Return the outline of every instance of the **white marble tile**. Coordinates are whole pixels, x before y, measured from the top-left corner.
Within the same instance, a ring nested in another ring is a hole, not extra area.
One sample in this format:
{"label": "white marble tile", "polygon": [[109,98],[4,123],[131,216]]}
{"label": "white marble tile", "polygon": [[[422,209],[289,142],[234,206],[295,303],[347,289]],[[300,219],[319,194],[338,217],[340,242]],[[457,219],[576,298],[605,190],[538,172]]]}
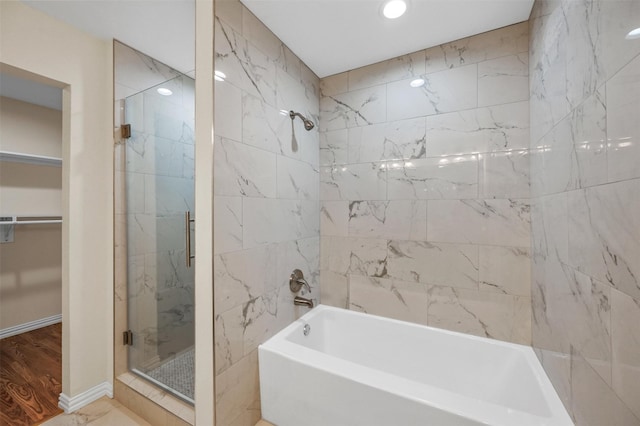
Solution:
{"label": "white marble tile", "polygon": [[303,123],[300,119],[292,120],[288,118],[289,123],[278,126],[278,137],[280,153],[285,156],[309,163],[316,167],[319,165],[319,134],[317,126],[318,119],[307,114],[307,117],[315,123],[316,127],[310,131],[305,130]]}
{"label": "white marble tile", "polygon": [[183,168],[185,164],[184,159],[184,152],[185,144],[176,142],[175,140],[167,139],[159,136],[155,136],[153,149],[154,153],[153,159],[155,167],[155,174],[157,175],[181,177],[185,174]]}
{"label": "white marble tile", "polygon": [[242,197],[232,197],[214,196],[214,254],[223,253],[242,249]]}
{"label": "white marble tile", "polygon": [[223,21],[217,19],[215,27],[215,68],[226,75],[226,80],[237,87],[258,98],[270,105],[275,106],[276,102],[276,66],[272,60]]}
{"label": "white marble tile", "polygon": [[[568,215],[567,192],[544,197],[537,202],[536,207],[532,212],[532,242],[535,255],[537,253],[545,257],[552,256],[565,263],[569,263],[569,259],[568,236],[569,232],[568,223]],[[533,220],[534,214],[536,214],[536,220]],[[534,210],[539,210],[539,212],[534,213]]]}
{"label": "white marble tile", "polygon": [[542,259],[538,257],[533,257],[532,292],[532,334],[536,347],[560,353],[569,353],[571,344],[569,332],[563,324],[566,318],[565,305],[571,292],[569,283],[567,267],[554,258]]}
{"label": "white marble tile", "polygon": [[242,129],[243,109],[242,94],[241,90],[226,81],[215,81],[215,115],[214,124],[215,122],[215,134],[238,142],[242,141]]}
{"label": "white marble tile", "polygon": [[277,58],[276,63],[280,68],[296,79],[300,79],[302,71],[301,70],[302,62],[285,44],[281,44],[279,57]]}
{"label": "white marble tile", "polygon": [[327,96],[323,96],[320,102],[320,109],[323,119],[320,124],[320,131],[327,131],[366,125],[383,122],[387,119],[386,104],[387,106],[387,87],[384,85],[358,90]]}
{"label": "white marble tile", "polygon": [[155,252],[156,220],[155,215],[147,214],[129,214],[127,217],[127,243],[128,241],[127,252],[129,257],[136,255],[143,255],[149,252],[149,248],[153,248]]}
{"label": "white marble tile", "polygon": [[636,40],[627,40],[626,37],[630,29],[637,28],[638,16],[640,16],[640,6],[636,1],[630,0],[625,0],[617,3],[601,2],[600,8],[597,18],[598,40],[602,46],[598,53],[601,53],[598,64],[605,70],[599,74],[602,79],[608,79],[613,77],[615,73],[627,64],[640,53],[640,43]]}
{"label": "white marble tile", "polygon": [[388,243],[387,275],[391,278],[409,282],[418,282],[426,284],[435,284],[460,288],[478,289],[478,247],[474,245],[450,244],[438,244],[421,241],[403,241],[395,240]]}
{"label": "white marble tile", "polygon": [[567,36],[564,18],[562,13],[553,13],[543,19],[535,19],[532,23],[531,34],[539,34],[531,44],[530,52],[531,88],[530,104],[532,121],[531,126],[531,140],[535,144],[545,135],[564,117],[570,112],[570,105],[567,99],[567,82],[568,78],[565,63],[567,45],[563,42]]}
{"label": "white marble tile", "polygon": [[308,163],[282,156],[277,156],[277,198],[284,199],[293,199],[318,200],[319,192],[319,172],[315,167]]}
{"label": "white marble tile", "polygon": [[319,111],[319,105],[315,104],[308,99],[305,92],[305,88],[298,79],[281,70],[278,70],[276,75],[277,77],[276,83],[277,97],[277,109],[288,111],[292,110],[299,112],[308,117],[317,116]]}
{"label": "white marble tile", "polygon": [[122,207],[125,211],[121,214],[127,214],[145,213],[145,175],[141,173],[127,172],[125,175],[125,181],[124,185],[127,189],[122,191],[125,192],[126,204]]}
{"label": "white marble tile", "polygon": [[214,256],[215,302],[216,313],[221,314],[232,308],[242,305],[248,301],[256,298],[263,294],[266,288],[274,288],[276,280],[276,254],[275,247],[266,245],[261,247],[218,255]]}
{"label": "white marble tile", "polygon": [[349,308],[352,310],[420,324],[427,324],[427,291],[426,286],[418,283],[408,282],[386,279],[366,277],[351,275],[349,279]]}
{"label": "white marble tile", "polygon": [[239,0],[218,0],[215,9],[215,16],[235,29],[238,33],[242,33],[242,11],[244,7]]}
{"label": "white marble tile", "polygon": [[246,198],[243,203],[243,241],[244,249],[271,243],[311,237],[319,234],[319,203],[315,200],[296,200],[253,198]]}
{"label": "white marble tile", "polygon": [[116,41],[114,44],[114,67],[117,71],[116,76],[116,82],[127,87],[139,92],[166,81],[174,78],[180,76],[179,72],[144,54]]}
{"label": "white marble tile", "polygon": [[253,351],[232,366],[216,376],[216,421],[224,425],[232,425],[234,420],[246,413],[250,408],[254,402],[259,400],[259,381],[257,351]]}
{"label": "white marble tile", "polygon": [[349,202],[348,231],[349,236],[393,239],[416,240],[420,241],[426,239],[426,201],[416,200],[397,200],[393,201],[353,201]]}
{"label": "white marble tile", "polygon": [[[288,114],[280,112],[274,107],[268,104],[257,97],[248,94],[242,95],[242,141],[244,143],[274,153],[281,153],[281,146],[290,142],[292,124]],[[283,138],[286,131],[290,134],[288,140],[280,140],[281,134]]]}
{"label": "white marble tile", "polygon": [[529,245],[530,213],[530,208],[527,200],[497,199],[477,200],[429,200],[427,207],[427,234],[430,241],[439,242],[489,244],[520,247]]}
{"label": "white marble tile", "polygon": [[275,154],[240,143],[222,138],[217,140],[215,144],[214,167],[214,189],[215,195],[226,196],[275,197],[277,192],[276,178],[277,162]]}
{"label": "white marble tile", "polygon": [[530,344],[531,336],[531,304],[530,298],[513,296],[467,289],[460,289],[449,287],[429,286],[428,324],[431,326],[523,344]]}
{"label": "white marble tile", "polygon": [[321,303],[327,305],[341,308],[348,309],[348,278],[342,274],[327,270],[321,270],[320,275],[320,295]]}
{"label": "white marble tile", "polygon": [[582,188],[607,183],[607,164],[608,158],[606,129],[606,118],[607,112],[603,90],[598,90],[573,111],[571,116],[572,126],[572,137],[574,144],[577,178],[577,185]]}
{"label": "white marble tile", "polygon": [[614,426],[640,426],[640,421],[629,408],[594,370],[588,362],[576,351],[571,352],[571,409],[576,424],[580,425],[591,426],[609,425]]}
{"label": "white marble tile", "polygon": [[215,331],[215,362],[216,374],[219,374],[241,359],[244,354],[244,345],[243,338],[244,328],[243,305],[239,305],[221,313],[216,315],[214,323]]}
{"label": "white marble tile", "polygon": [[594,187],[570,193],[568,198],[569,218],[569,258],[572,265],[582,272],[601,281],[609,283],[617,289],[633,297],[640,298],[640,265],[637,261],[640,257],[640,216],[636,214],[640,207],[640,178],[608,185]]}
{"label": "white marble tile", "polygon": [[[284,293],[291,293],[289,287],[289,279],[294,269],[300,269],[311,288],[312,297],[315,298],[319,295],[320,279],[319,273],[320,251],[320,241],[317,235],[310,238],[288,241],[277,244],[277,288],[284,289]],[[301,290],[301,296],[310,297],[306,290]]]}
{"label": "white marble tile", "polygon": [[160,216],[168,214],[183,213],[186,211],[194,211],[194,181],[190,179],[162,176],[145,175],[145,212]]}
{"label": "white marble tile", "polygon": [[377,277],[383,277],[386,275],[387,259],[387,240],[367,238],[325,237],[321,239],[321,271],[327,270],[344,275],[349,274]]}
{"label": "white marble tile", "polygon": [[320,84],[321,94],[325,97],[347,92],[348,90],[348,71],[343,73],[337,74],[323,78],[321,79]]}
{"label": "white marble tile", "polygon": [[640,73],[640,55],[626,66],[606,84],[607,125],[608,147],[608,178],[609,182],[640,177],[640,125]]}
{"label": "white marble tile", "polygon": [[419,51],[411,54],[405,55],[352,70],[348,72],[348,87],[350,91],[361,89],[387,83],[393,81],[416,77],[425,73],[425,55],[424,51]]}
{"label": "white marble tile", "polygon": [[348,163],[348,129],[339,129],[341,130],[322,132],[320,134],[320,151],[319,153],[320,165],[325,165],[344,164]]}
{"label": "white marble tile", "polygon": [[529,96],[528,57],[528,52],[518,54],[495,59],[482,62],[478,64],[478,106],[484,106],[502,104],[528,100]]}
{"label": "white marble tile", "polygon": [[423,76],[425,83],[422,87],[414,88],[409,85],[411,79],[401,80],[387,84],[387,110],[386,115],[388,121],[394,121],[473,108],[478,107],[477,100],[477,65],[471,65],[429,74]]}
{"label": "white marble tile", "polygon": [[640,331],[637,326],[640,322],[640,301],[613,289],[611,293],[611,321],[612,368],[613,389],[640,420],[640,360],[638,356],[640,352]]}
{"label": "white marble tile", "polygon": [[567,292],[559,295],[558,301],[559,309],[562,314],[562,326],[566,329],[573,348],[580,352],[602,379],[610,385],[611,381],[611,292],[610,286],[576,271],[565,268],[568,284]]}
{"label": "white marble tile", "polygon": [[[604,17],[611,14],[611,9],[605,12],[604,1],[593,5],[585,4],[578,2],[571,2],[564,5],[562,9],[563,18],[566,24],[567,32],[567,38],[562,40],[565,45],[573,47],[583,47],[579,49],[567,48],[566,63],[567,75],[572,77],[567,81],[567,99],[573,108],[579,105],[586,97],[591,95],[606,79],[606,71],[611,65],[603,63],[605,56],[603,41],[607,32]],[[610,53],[606,59],[616,63],[617,61],[611,59],[615,56]],[[612,46],[608,46],[614,51],[618,50]],[[616,44],[620,45],[621,36]],[[620,18],[619,23],[625,21]],[[618,54],[617,56],[626,56]]]}
{"label": "white marble tile", "polygon": [[244,325],[243,341],[244,351],[244,355],[248,355],[256,349],[258,345],[269,339],[278,331],[277,324],[277,317],[278,313],[277,304],[277,292],[274,294],[270,293],[264,294],[258,298],[249,300],[243,307]]}
{"label": "white marble tile", "polygon": [[387,198],[391,200],[398,199],[463,199],[476,198],[478,194],[478,155],[462,155],[454,157],[431,158],[387,163]]}
{"label": "white marble tile", "polygon": [[525,296],[530,297],[531,293],[531,264],[530,249],[526,247],[479,246],[479,287],[480,291],[497,292],[517,296]]}
{"label": "white marble tile", "polygon": [[319,112],[321,95],[320,90],[320,79],[304,62],[300,61],[300,81],[305,89],[305,94],[307,98],[313,106],[317,106]]}
{"label": "white marble tile", "polygon": [[323,236],[348,236],[349,216],[349,201],[344,200],[344,201],[321,201],[320,220],[320,234]]}
{"label": "white marble tile", "polygon": [[528,102],[520,102],[511,104],[455,112],[427,117],[427,156],[457,155],[529,148],[529,109]]}
{"label": "white marble tile", "polygon": [[528,51],[528,23],[524,22],[465,38],[431,48],[426,50],[426,73],[472,64],[508,55],[524,52]]}
{"label": "white marble tile", "polygon": [[387,191],[386,178],[386,165],[383,163],[368,163],[364,164],[355,164],[345,165],[325,166],[320,169],[320,198],[323,200],[385,200]]}
{"label": "white marble tile", "polygon": [[124,426],[147,426],[151,424],[125,407],[117,401],[104,397],[99,399],[73,413],[57,415],[41,424],[51,426],[81,426],[90,425],[94,426],[116,424]]}
{"label": "white marble tile", "polygon": [[145,133],[132,130],[132,137],[126,142],[125,165],[126,171],[130,173],[143,173],[147,174],[151,173],[155,173],[155,153],[154,146],[155,136]]}
{"label": "white marble tile", "polygon": [[413,119],[353,128],[348,129],[348,159],[350,163],[357,163],[372,162],[384,160],[395,160],[425,158],[425,118]]}
{"label": "white marble tile", "polygon": [[279,57],[281,53],[281,48],[282,42],[276,37],[274,33],[270,30],[250,11],[246,7],[242,7],[242,34],[248,41],[254,45],[268,57],[274,59]]}
{"label": "white marble tile", "polygon": [[528,149],[520,151],[512,151],[487,153],[480,156],[479,193],[479,198],[529,198],[530,194],[530,183],[529,174],[530,170],[529,153]]}
{"label": "white marble tile", "polygon": [[577,153],[573,138],[571,117],[568,116],[555,126],[535,148],[538,152],[534,155],[540,155],[542,164],[542,173],[537,173],[533,175],[533,179],[540,179],[538,184],[543,194],[549,194],[573,190],[579,187],[579,171]]}
{"label": "white marble tile", "polygon": [[187,137],[193,137],[193,124],[192,117],[189,117],[182,104],[177,104],[169,101],[163,96],[146,91],[143,95],[144,99],[144,128],[146,133],[157,136],[176,141],[180,141]]}

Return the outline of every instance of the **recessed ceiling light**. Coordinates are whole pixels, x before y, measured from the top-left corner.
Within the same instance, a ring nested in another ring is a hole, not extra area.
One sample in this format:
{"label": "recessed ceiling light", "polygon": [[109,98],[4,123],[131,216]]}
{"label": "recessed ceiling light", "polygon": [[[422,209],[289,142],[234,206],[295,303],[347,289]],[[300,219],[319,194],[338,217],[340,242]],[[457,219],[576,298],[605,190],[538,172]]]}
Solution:
{"label": "recessed ceiling light", "polygon": [[637,29],[632,30],[627,34],[625,38],[629,40],[636,39],[640,38],[640,28],[635,28]]}
{"label": "recessed ceiling light", "polygon": [[395,19],[403,15],[407,9],[407,3],[403,0],[389,0],[384,4],[382,12],[385,17],[389,19]]}
{"label": "recessed ceiling light", "polygon": [[173,92],[169,89],[162,87],[161,87],[157,89],[157,92],[161,95],[165,96],[169,96],[173,94]]}
{"label": "recessed ceiling light", "polygon": [[226,74],[220,71],[216,70],[215,69],[214,76],[215,80],[220,81],[225,81],[226,77]]}
{"label": "recessed ceiling light", "polygon": [[410,82],[410,86],[414,88],[422,87],[425,83],[425,80],[421,78],[416,78],[418,79],[415,79]]}

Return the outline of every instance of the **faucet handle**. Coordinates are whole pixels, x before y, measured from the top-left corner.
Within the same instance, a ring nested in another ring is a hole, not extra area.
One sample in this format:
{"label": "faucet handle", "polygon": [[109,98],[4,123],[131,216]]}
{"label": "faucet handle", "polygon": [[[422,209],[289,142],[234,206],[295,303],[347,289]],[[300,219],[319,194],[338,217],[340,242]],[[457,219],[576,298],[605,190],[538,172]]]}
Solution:
{"label": "faucet handle", "polygon": [[304,285],[308,292],[312,292],[310,286],[304,278],[302,271],[298,269],[294,269],[294,270],[290,276],[289,285],[290,283],[290,290],[294,293],[298,293]]}

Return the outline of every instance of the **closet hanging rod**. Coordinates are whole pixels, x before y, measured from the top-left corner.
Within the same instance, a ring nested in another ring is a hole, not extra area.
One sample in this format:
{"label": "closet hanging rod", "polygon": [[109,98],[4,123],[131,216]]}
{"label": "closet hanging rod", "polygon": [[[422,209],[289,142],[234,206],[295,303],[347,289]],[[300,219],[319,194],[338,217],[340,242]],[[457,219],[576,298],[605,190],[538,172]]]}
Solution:
{"label": "closet hanging rod", "polygon": [[62,216],[2,216],[0,219],[0,225],[16,225],[39,224],[51,224],[62,223]]}

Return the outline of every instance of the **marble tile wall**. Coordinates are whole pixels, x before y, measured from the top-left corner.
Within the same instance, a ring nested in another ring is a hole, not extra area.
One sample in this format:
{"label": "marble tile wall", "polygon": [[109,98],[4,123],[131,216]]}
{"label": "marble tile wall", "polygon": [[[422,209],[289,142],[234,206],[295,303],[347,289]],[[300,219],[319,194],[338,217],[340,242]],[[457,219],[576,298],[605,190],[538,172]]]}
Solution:
{"label": "marble tile wall", "polygon": [[294,268],[301,268],[313,291],[303,296],[319,300],[319,135],[317,127],[308,133],[299,118],[292,122],[288,115],[289,110],[300,112],[317,124],[319,117],[319,79],[269,30],[237,0],[216,0],[215,67],[219,77],[215,87],[214,230],[216,424],[223,426],[254,426],[260,418],[257,346],[309,309],[295,306],[287,281]]}
{"label": "marble tile wall", "polygon": [[636,1],[536,1],[530,22],[531,193],[532,199],[532,344],[576,425],[640,425],[640,207],[640,39],[625,39],[627,33],[640,25],[640,3]]}
{"label": "marble tile wall", "polygon": [[[116,111],[116,117],[131,125],[132,137],[116,145],[116,242],[117,274],[116,293],[118,300],[127,299],[128,324],[121,325],[131,328],[134,334],[134,345],[129,348],[129,367],[144,371],[162,361],[194,345],[193,297],[194,285],[193,271],[185,266],[184,211],[194,209],[194,125],[195,89],[193,80],[135,50],[117,42],[114,45],[116,70],[115,81],[117,105],[124,109]],[[161,96],[155,89],[161,85],[173,91],[172,96]]]}
{"label": "marble tile wall", "polygon": [[[321,295],[323,303],[528,345],[531,339],[530,258],[529,100],[528,26],[525,22],[322,79],[320,106],[320,151]],[[416,89],[408,83],[421,77],[426,83]]]}

